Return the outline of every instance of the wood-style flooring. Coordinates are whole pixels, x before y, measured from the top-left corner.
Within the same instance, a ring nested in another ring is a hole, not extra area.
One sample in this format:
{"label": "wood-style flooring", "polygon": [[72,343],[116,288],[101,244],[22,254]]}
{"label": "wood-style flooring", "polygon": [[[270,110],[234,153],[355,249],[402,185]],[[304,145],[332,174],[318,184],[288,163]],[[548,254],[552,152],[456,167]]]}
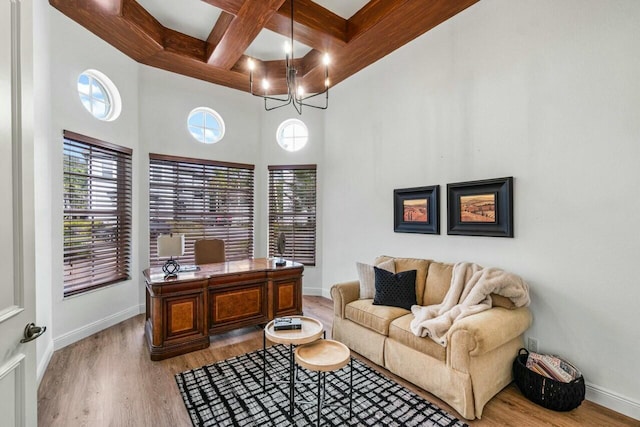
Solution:
{"label": "wood-style flooring", "polygon": [[[38,393],[38,408],[39,426],[54,427],[97,426],[144,426],[163,427],[190,426],[191,424],[174,379],[174,374],[259,349],[262,344],[262,333],[258,327],[242,329],[211,338],[211,346],[207,349],[157,362],[151,361],[144,337],[144,315],[139,315],[55,352],[40,385]],[[640,426],[640,421],[634,420],[588,401],[583,402],[579,408],[567,413],[563,413],[547,410],[527,400],[512,383],[486,405],[482,419],[468,422],[473,426]],[[320,297],[306,296],[304,300],[304,314],[321,319],[330,337],[333,310],[331,300]],[[437,398],[369,362],[375,368],[404,385],[423,397],[459,417],[453,409]]]}

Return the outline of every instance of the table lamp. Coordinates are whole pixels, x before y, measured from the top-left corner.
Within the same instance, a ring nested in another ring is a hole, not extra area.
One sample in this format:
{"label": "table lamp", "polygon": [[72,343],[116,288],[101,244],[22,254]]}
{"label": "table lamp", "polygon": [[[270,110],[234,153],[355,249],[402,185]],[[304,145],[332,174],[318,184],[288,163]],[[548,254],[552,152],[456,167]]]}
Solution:
{"label": "table lamp", "polygon": [[157,240],[158,256],[161,257],[170,257],[163,266],[162,269],[165,274],[165,278],[177,277],[177,274],[180,268],[179,263],[172,258],[184,255],[185,239],[184,234],[172,234],[166,235],[159,235]]}

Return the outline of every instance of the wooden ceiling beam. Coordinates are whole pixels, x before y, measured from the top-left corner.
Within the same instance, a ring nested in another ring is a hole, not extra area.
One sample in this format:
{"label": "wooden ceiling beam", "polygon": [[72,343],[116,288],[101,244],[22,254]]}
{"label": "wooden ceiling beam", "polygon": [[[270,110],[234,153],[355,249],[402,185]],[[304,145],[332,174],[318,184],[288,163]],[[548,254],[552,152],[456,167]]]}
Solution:
{"label": "wooden ceiling beam", "polygon": [[[49,0],[50,4],[72,19],[138,62],[213,83],[245,91],[249,91],[249,80],[244,51],[264,27],[289,35],[290,28],[285,31],[289,9],[284,0],[203,0],[225,11],[217,21],[206,42],[165,27],[134,0]],[[294,27],[295,39],[314,48],[305,57],[296,59],[299,77],[309,93],[320,91],[324,85],[324,67],[322,63],[322,52],[330,51],[331,59],[329,78],[333,86],[479,1],[475,0],[372,0],[347,21],[326,12],[310,0],[296,0],[296,23]],[[253,77],[257,80],[267,76],[271,85],[270,94],[286,93],[285,69],[284,61],[261,61]]]}
{"label": "wooden ceiling beam", "polygon": [[151,57],[146,59],[143,63],[147,65],[215,84],[247,92],[249,91],[249,82],[248,75],[240,72],[221,69],[212,67],[205,62],[192,57],[188,57],[165,50]]}
{"label": "wooden ceiling beam", "polygon": [[156,43],[158,49],[162,49],[164,45],[164,39],[165,27],[156,20],[150,13],[134,0],[123,0],[122,17],[125,24],[129,26],[136,37],[149,39],[150,42]]}
{"label": "wooden ceiling beam", "polygon": [[[118,3],[117,11],[113,9],[105,8],[107,4],[116,5],[112,2],[108,3],[97,0],[50,0],[50,4],[61,12],[132,58],[137,61],[141,61],[163,49],[163,27],[150,15],[133,0],[124,0]],[[95,10],[105,11],[109,9],[109,13],[99,13]]]}
{"label": "wooden ceiling beam", "polygon": [[[295,17],[294,36],[295,40],[312,48],[325,52],[345,45],[347,41],[347,20],[310,0],[296,0],[294,6]],[[267,21],[265,28],[287,37],[290,37],[290,1],[285,1],[275,14]],[[236,16],[245,0],[201,0],[228,13]]]}
{"label": "wooden ceiling beam", "polygon": [[[302,43],[314,49],[325,52],[342,47],[347,43],[347,21],[338,15],[310,0],[296,0],[294,6],[294,40]],[[291,28],[291,3],[287,1],[279,8],[277,13],[268,22],[265,28],[290,38]]]}
{"label": "wooden ceiling beam", "polygon": [[[374,14],[368,18],[367,24],[360,27],[361,31],[354,35],[345,48],[332,57],[332,63],[336,64],[331,69],[331,85],[333,86],[364,68],[380,59],[481,0],[439,0],[419,1],[397,0],[372,0],[369,4],[377,2],[371,5],[372,9],[368,13]],[[362,16],[356,18],[357,13],[349,23],[364,21]],[[391,5],[377,4],[394,1],[395,7]]]}
{"label": "wooden ceiling beam", "polygon": [[242,56],[250,44],[264,27],[273,14],[281,7],[285,0],[262,0],[258,2],[251,0],[246,0],[238,11],[236,16],[228,26],[227,30],[218,43],[209,58],[208,63],[213,66],[225,69],[230,70],[234,65]]}
{"label": "wooden ceiling beam", "polygon": [[207,47],[207,43],[201,40],[168,28],[165,28],[164,37],[164,47],[165,51],[178,55],[200,61],[204,61]]}
{"label": "wooden ceiling beam", "polygon": [[234,19],[234,15],[224,11],[222,11],[217,20],[214,26],[207,39],[207,44],[206,61],[208,62],[210,59],[216,46],[219,44],[223,37],[227,32],[231,23]]}
{"label": "wooden ceiling beam", "polygon": [[202,1],[222,10],[223,11],[236,16],[238,12],[242,6],[245,2],[245,0],[202,0]]}
{"label": "wooden ceiling beam", "polygon": [[[398,8],[410,1],[408,0],[371,0],[347,21],[347,30],[348,40],[350,41],[365,33],[378,24]],[[396,23],[400,26],[402,24]]]}
{"label": "wooden ceiling beam", "polygon": [[102,1],[90,0],[53,0],[49,3],[58,9],[62,7],[66,9],[81,9],[87,12],[113,16],[120,16],[122,12],[122,4],[123,0],[106,0]]}

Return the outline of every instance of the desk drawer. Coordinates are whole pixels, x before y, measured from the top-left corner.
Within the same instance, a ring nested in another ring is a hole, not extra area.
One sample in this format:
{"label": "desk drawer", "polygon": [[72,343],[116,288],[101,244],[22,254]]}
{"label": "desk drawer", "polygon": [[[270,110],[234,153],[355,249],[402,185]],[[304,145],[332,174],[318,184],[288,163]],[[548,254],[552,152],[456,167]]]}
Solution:
{"label": "desk drawer", "polygon": [[212,331],[218,332],[239,327],[246,323],[247,325],[264,322],[268,321],[267,286],[266,282],[263,281],[258,283],[252,283],[225,289],[209,289],[209,326]]}

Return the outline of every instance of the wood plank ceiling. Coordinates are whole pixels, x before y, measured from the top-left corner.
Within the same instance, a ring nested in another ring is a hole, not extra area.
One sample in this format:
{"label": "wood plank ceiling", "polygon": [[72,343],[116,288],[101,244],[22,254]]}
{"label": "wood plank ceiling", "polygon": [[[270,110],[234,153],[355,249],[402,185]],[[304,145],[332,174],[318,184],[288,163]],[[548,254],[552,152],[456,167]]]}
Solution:
{"label": "wood plank ceiling", "polygon": [[[134,0],[50,0],[50,4],[67,16],[140,63],[243,91],[249,91],[249,83],[246,50],[261,30],[267,29],[290,38],[290,0],[201,0],[222,10],[217,21],[213,23],[207,40],[201,40],[166,27]],[[298,75],[309,94],[323,90],[324,76],[323,53],[330,53],[330,81],[333,86],[462,11],[480,0],[371,0],[350,18],[345,19],[310,0],[295,0],[294,40],[313,48],[305,56],[296,60]],[[284,59],[280,60],[262,61],[256,59],[255,79],[268,78],[271,84],[270,93],[286,93]]]}

